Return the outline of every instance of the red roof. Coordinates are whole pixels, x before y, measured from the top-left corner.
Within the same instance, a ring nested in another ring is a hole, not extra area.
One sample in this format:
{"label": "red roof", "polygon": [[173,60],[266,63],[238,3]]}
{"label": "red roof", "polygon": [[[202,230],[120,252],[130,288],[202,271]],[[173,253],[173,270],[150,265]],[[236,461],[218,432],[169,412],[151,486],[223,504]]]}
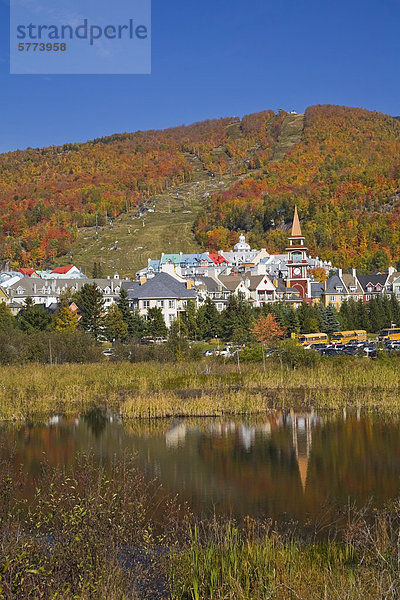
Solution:
{"label": "red roof", "polygon": [[56,267],[52,272],[52,273],[59,274],[66,274],[74,267],[70,266],[65,266],[67,267]]}
{"label": "red roof", "polygon": [[36,274],[36,272],[34,269],[30,268],[21,268],[20,267],[19,272],[25,276],[31,277],[34,274]]}
{"label": "red roof", "polygon": [[220,266],[224,262],[228,264],[228,262],[221,254],[215,253],[209,253],[209,257],[216,265]]}

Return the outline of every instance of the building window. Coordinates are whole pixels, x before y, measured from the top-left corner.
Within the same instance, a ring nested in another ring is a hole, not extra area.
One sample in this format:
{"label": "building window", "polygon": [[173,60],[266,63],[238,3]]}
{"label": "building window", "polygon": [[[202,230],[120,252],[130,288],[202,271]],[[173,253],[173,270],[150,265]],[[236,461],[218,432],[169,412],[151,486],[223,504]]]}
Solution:
{"label": "building window", "polygon": [[163,309],[164,307],[164,300],[158,300],[157,303],[157,307]]}
{"label": "building window", "polygon": [[369,301],[370,299],[370,295],[366,295],[365,299],[366,297],[366,301]]}
{"label": "building window", "polygon": [[169,314],[169,323],[172,323],[175,319],[175,315],[173,314]]}
{"label": "building window", "polygon": [[336,297],[334,296],[330,296],[329,299],[330,302],[334,302],[336,301]]}
{"label": "building window", "polygon": [[169,309],[174,309],[175,307],[175,300],[170,300],[169,299],[168,304]]}
{"label": "building window", "polygon": [[143,303],[143,308],[146,309],[150,308],[150,301],[148,300],[144,300]]}
{"label": "building window", "polygon": [[223,309],[223,303],[217,303],[217,309],[218,311],[222,311]]}

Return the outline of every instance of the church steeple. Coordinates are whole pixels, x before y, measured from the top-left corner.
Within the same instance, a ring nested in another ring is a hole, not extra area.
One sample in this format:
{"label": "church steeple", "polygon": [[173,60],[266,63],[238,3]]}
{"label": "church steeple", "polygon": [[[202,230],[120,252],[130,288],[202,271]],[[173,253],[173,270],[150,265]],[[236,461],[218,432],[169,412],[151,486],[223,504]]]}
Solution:
{"label": "church steeple", "polygon": [[297,209],[297,205],[295,205],[295,209],[293,222],[291,236],[293,238],[303,238],[302,232]]}
{"label": "church steeple", "polygon": [[305,245],[305,239],[302,233],[296,205],[295,208],[291,234],[289,238],[289,247],[286,249],[288,253],[288,273],[287,286],[292,287],[298,290],[303,300],[307,300],[311,297],[310,280],[308,274],[308,267],[307,248]]}

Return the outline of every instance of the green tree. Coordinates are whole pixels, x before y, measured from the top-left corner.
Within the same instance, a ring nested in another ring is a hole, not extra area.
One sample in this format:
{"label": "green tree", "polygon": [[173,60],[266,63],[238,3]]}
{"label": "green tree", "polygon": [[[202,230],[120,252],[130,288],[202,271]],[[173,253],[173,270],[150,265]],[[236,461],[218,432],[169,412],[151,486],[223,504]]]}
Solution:
{"label": "green tree", "polygon": [[250,331],[254,321],[252,309],[249,304],[242,295],[238,296],[234,294],[229,298],[228,305],[221,315],[222,319],[222,335],[223,339],[237,343],[243,343],[249,341],[251,338],[251,333]]}
{"label": "green tree", "polygon": [[213,338],[221,336],[221,316],[212,300],[208,296],[203,305],[198,309],[196,317],[196,328],[199,339],[205,340],[207,341]]}
{"label": "green tree", "polygon": [[329,305],[325,311],[325,327],[324,332],[330,334],[336,331],[340,330],[340,324],[337,311],[333,306]]}
{"label": "green tree", "polygon": [[11,311],[7,306],[5,302],[0,302],[0,331],[4,332],[9,330],[13,328],[15,323],[15,319]]}
{"label": "green tree", "polygon": [[393,293],[391,296],[390,301],[390,305],[391,317],[392,323],[396,324],[396,326],[400,326],[400,305],[397,299],[395,294]]}
{"label": "green tree", "polygon": [[161,308],[156,307],[148,308],[147,317],[147,327],[148,333],[154,337],[166,337],[168,333],[168,329],[166,325],[164,320],[163,315]]}
{"label": "green tree", "polygon": [[197,339],[198,335],[197,318],[197,312],[196,305],[194,300],[188,300],[186,305],[185,310],[182,314],[182,320],[186,327],[187,331],[187,336],[193,340]]}
{"label": "green tree", "polygon": [[128,332],[129,338],[134,340],[138,340],[145,336],[147,332],[148,327],[147,326],[147,322],[142,315],[141,316],[138,310],[135,310],[131,312],[130,318],[128,324]]}
{"label": "green tree", "polygon": [[296,310],[290,305],[287,309],[284,321],[284,327],[287,335],[291,337],[291,334],[298,334],[300,331],[300,325]]}
{"label": "green tree", "polygon": [[128,325],[124,319],[121,311],[118,306],[115,304],[108,308],[108,310],[104,320],[104,332],[107,339],[112,342],[115,341],[125,341],[128,336]]}
{"label": "green tree", "polygon": [[297,316],[299,321],[301,333],[305,334],[312,333],[317,333],[320,331],[319,327],[319,323],[318,314],[315,308],[304,302],[297,308]]}
{"label": "green tree", "polygon": [[102,292],[95,283],[91,284],[84,284],[80,291],[76,293],[75,301],[80,310],[81,318],[79,324],[80,327],[97,339],[102,334],[104,326],[104,318],[103,314],[104,310],[104,300]]}
{"label": "green tree", "polygon": [[377,297],[376,298],[372,297],[368,305],[369,331],[373,333],[379,332],[385,325],[385,320],[386,321],[381,299]]}
{"label": "green tree", "polygon": [[167,348],[171,353],[176,361],[181,361],[185,359],[189,350],[189,344],[187,339],[187,335],[188,331],[186,326],[181,316],[179,314],[177,318],[173,323],[170,328],[168,338]]}
{"label": "green tree", "polygon": [[17,322],[21,330],[31,334],[35,331],[45,331],[50,329],[53,321],[52,315],[45,309],[43,305],[35,305],[31,298],[27,298],[24,308],[17,314]]}
{"label": "green tree", "polygon": [[121,288],[119,295],[118,302],[117,300],[117,305],[120,311],[125,322],[129,321],[131,315],[131,311],[128,298],[128,294],[125,288]]}

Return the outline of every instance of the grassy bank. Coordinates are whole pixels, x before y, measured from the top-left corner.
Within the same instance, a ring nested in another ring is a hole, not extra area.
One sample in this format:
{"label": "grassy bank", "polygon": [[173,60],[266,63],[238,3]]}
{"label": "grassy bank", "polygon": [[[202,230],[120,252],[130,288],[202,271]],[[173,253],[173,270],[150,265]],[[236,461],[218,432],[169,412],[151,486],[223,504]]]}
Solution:
{"label": "grassy bank", "polygon": [[20,598],[79,600],[265,600],[325,599],[350,600],[396,599],[400,591],[398,544],[400,509],[397,503],[366,518],[360,513],[350,516],[344,530],[332,529],[324,539],[302,533],[294,526],[282,533],[270,521],[255,521],[248,518],[240,522],[215,520],[197,522],[187,509],[180,507],[178,499],[170,500],[153,484],[146,483],[131,460],[123,459],[106,474],[88,457],[83,458],[72,473],[65,473],[43,466],[44,476],[33,502],[16,501],[18,482],[10,478],[5,464],[0,466],[0,599],[5,600]]}
{"label": "grassy bank", "polygon": [[309,407],[334,409],[349,405],[392,411],[400,410],[400,364],[397,359],[375,360],[336,357],[321,361],[316,366],[290,369],[276,361],[268,361],[265,372],[260,364],[242,364],[240,374],[234,362],[226,364],[204,360],[197,363],[110,363],[54,366],[44,365],[9,366],[0,368],[0,419],[20,420],[58,412],[70,415],[84,412],[96,406],[119,412],[125,418],[150,418],[172,416],[208,416],[226,414],[256,414],[271,408],[294,408]]}

